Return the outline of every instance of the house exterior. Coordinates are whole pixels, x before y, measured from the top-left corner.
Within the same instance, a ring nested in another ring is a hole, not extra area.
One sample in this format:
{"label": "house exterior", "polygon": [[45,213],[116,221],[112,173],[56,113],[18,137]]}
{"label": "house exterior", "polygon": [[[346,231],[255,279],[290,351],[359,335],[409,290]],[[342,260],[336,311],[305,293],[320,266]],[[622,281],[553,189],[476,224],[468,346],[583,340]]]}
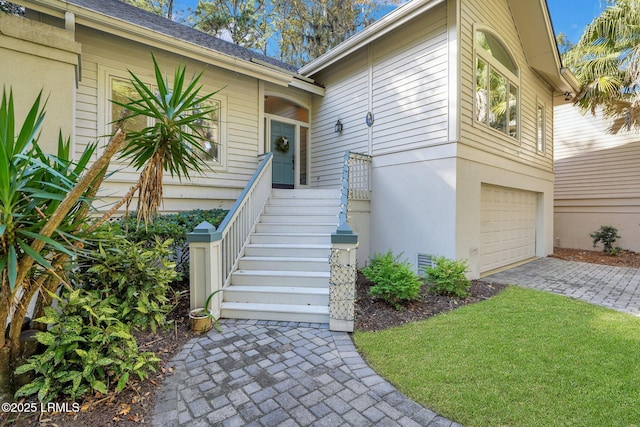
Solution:
{"label": "house exterior", "polygon": [[554,245],[565,248],[593,249],[591,234],[605,224],[616,227],[621,238],[614,244],[625,249],[640,251],[640,172],[637,166],[640,159],[640,137],[636,131],[622,131],[613,135],[609,130],[611,123],[599,110],[595,116],[590,113],[582,114],[579,108],[570,104],[563,104],[554,108],[555,134],[555,170],[556,176],[554,210]]}
{"label": "house exterior", "polygon": [[[27,0],[14,2],[26,8],[25,18],[0,13],[0,85],[11,86],[21,111],[25,111],[40,90],[49,99],[42,143],[50,152],[56,148],[58,131],[71,138],[76,156],[89,144],[97,141],[104,146],[111,131],[110,122],[119,115],[119,109],[111,103],[112,99],[123,101],[130,87],[130,70],[152,86],[154,80],[152,52],[163,71],[171,75],[179,64],[186,66],[188,75],[204,71],[202,93],[215,92],[212,103],[217,110],[206,125],[212,134],[208,164],[210,169],[205,175],[194,174],[189,182],[181,182],[167,175],[165,179],[164,210],[168,212],[231,206],[258,165],[258,155],[270,150],[265,145],[265,134],[269,131],[271,122],[280,116],[294,129],[309,128],[307,111],[313,94],[323,95],[322,88],[296,76],[297,70],[288,65],[115,0]],[[111,167],[112,174],[100,194],[106,205],[124,195],[137,179],[138,174],[123,161],[113,161]],[[138,117],[130,126],[145,126]]]}
{"label": "house exterior", "polygon": [[[364,200],[349,201],[348,220],[359,236],[358,264],[362,265],[370,254],[390,250],[401,253],[419,269],[436,256],[469,260],[471,278],[553,251],[553,102],[578,89],[576,80],[562,69],[545,0],[416,0],[409,2],[299,70],[114,0],[15,0],[26,7],[26,18],[0,16],[0,55],[11,60],[0,62],[0,83],[13,86],[17,98],[30,100],[42,86],[58,110],[46,126],[70,134],[77,154],[90,143],[110,133],[110,122],[119,112],[109,101],[127,94],[128,69],[152,85],[151,51],[163,69],[172,70],[180,63],[195,73],[205,69],[203,90],[213,92],[218,114],[210,118],[207,129],[214,133],[209,145],[211,172],[183,183],[167,176],[164,211],[230,206],[252,178],[262,155],[268,151],[270,185],[285,199],[287,189],[339,189],[342,183],[345,150],[362,154],[372,166]],[[315,193],[293,194],[304,206],[299,209],[288,200],[275,200],[262,217],[268,224],[247,228],[263,235],[259,239],[300,228],[314,216],[324,228],[338,225],[333,203],[323,207],[305,202]],[[300,259],[280,261],[282,256],[303,253],[299,243],[281,250],[281,257],[274,257],[275,242],[258,244],[268,253],[241,248],[234,249],[246,271],[270,268],[294,269]],[[108,203],[128,190],[138,175],[123,163],[115,163],[102,195]],[[230,266],[223,284],[246,286]],[[306,266],[328,258],[328,254],[304,256]],[[250,245],[259,240],[244,236],[235,239]],[[294,238],[313,237],[313,230],[306,230]],[[326,209],[322,215],[310,215],[309,210]],[[316,281],[326,282],[323,268]],[[321,197],[337,197],[337,191]],[[29,66],[12,67],[9,62]]]}
{"label": "house exterior", "polygon": [[[545,1],[489,0],[411,1],[303,68],[299,71],[326,87],[325,97],[314,97],[312,108],[311,182],[320,187],[336,186],[339,178],[335,173],[345,149],[372,155],[372,185],[369,228],[356,230],[370,235],[370,252],[401,252],[418,267],[435,255],[468,260],[473,277],[553,251],[553,99],[564,98],[564,92],[576,92],[577,82],[561,68]],[[343,132],[333,132],[337,119],[343,124]]]}

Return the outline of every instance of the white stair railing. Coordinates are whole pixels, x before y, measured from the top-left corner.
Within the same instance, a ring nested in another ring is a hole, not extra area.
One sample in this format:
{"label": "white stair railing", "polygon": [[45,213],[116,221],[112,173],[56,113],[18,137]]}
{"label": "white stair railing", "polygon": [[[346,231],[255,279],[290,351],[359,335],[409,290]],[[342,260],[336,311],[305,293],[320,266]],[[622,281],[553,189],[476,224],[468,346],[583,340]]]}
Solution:
{"label": "white stair railing", "polygon": [[[190,300],[192,309],[202,307],[208,295],[227,286],[228,282],[242,252],[245,247],[271,193],[272,181],[272,153],[266,153],[259,166],[242,192],[217,229],[211,224],[204,222],[197,226],[192,233],[187,233],[190,255]],[[218,292],[212,300],[209,308],[217,318],[220,312],[221,296]]]}
{"label": "white stair railing", "polygon": [[218,228],[222,247],[222,282],[224,287],[228,284],[230,277],[247,242],[262,212],[271,192],[272,184],[272,153],[268,153],[239,197]]}
{"label": "white stair railing", "polygon": [[351,152],[348,152],[347,160],[348,180],[348,198],[354,200],[370,200],[371,186],[370,187],[371,165],[371,156],[363,154]]}

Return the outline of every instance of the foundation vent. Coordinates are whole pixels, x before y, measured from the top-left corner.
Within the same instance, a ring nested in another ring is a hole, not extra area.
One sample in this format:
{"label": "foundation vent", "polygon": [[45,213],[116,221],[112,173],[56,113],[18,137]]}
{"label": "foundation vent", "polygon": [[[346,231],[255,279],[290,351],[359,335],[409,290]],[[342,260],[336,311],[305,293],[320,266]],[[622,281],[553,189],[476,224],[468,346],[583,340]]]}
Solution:
{"label": "foundation vent", "polygon": [[418,253],[417,256],[417,263],[416,263],[419,276],[420,275],[424,275],[426,270],[426,268],[431,267],[434,265],[434,260],[433,262],[434,257],[433,255],[424,253]]}

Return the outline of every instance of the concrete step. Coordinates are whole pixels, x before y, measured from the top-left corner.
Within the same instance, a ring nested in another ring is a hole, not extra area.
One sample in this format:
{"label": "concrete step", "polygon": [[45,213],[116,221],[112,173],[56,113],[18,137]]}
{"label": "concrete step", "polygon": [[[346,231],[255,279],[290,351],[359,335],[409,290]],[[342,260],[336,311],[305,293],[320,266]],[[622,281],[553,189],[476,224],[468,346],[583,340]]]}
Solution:
{"label": "concrete step", "polygon": [[271,243],[276,244],[325,244],[329,245],[331,241],[330,233],[296,233],[282,232],[278,233],[260,232],[256,232],[251,235],[250,242],[253,244],[267,244]]}
{"label": "concrete step", "polygon": [[340,198],[340,189],[273,189],[271,195],[271,199],[285,198],[288,199],[313,199],[317,200],[322,199],[331,199],[337,202]]}
{"label": "concrete step", "polygon": [[318,233],[330,235],[335,232],[338,225],[337,221],[334,223],[310,224],[304,223],[266,223],[260,222],[256,225],[255,232],[260,233],[286,233],[303,234]]}
{"label": "concrete step", "polygon": [[323,257],[328,259],[330,252],[330,245],[289,244],[269,244],[265,243],[261,244],[251,243],[245,247],[245,256],[265,256],[288,257],[321,258]]}
{"label": "concrete step", "polygon": [[232,285],[224,289],[224,302],[249,303],[276,304],[309,305],[329,306],[329,292],[328,288],[293,287],[269,286],[254,286]]}
{"label": "concrete step", "polygon": [[242,270],[285,271],[329,271],[329,264],[328,257],[316,258],[286,257],[270,257],[248,256],[243,256],[238,263],[238,269]]}
{"label": "concrete step", "polygon": [[329,271],[284,271],[262,270],[237,270],[232,273],[230,284],[233,286],[253,286],[312,287],[329,288],[329,283],[330,275]]}
{"label": "concrete step", "polygon": [[221,308],[221,316],[225,318],[265,320],[301,322],[322,323],[328,323],[329,319],[328,306],[303,305],[283,304],[269,304],[247,303],[223,302]]}
{"label": "concrete step", "polygon": [[289,214],[263,214],[260,219],[260,223],[265,223],[306,224],[335,224],[336,228],[338,224],[338,215],[328,214],[323,215],[310,212],[306,214],[299,214],[295,215]]}
{"label": "concrete step", "polygon": [[264,207],[263,215],[290,215],[288,216],[297,215],[328,215],[337,217],[339,214],[339,208],[334,202],[333,204],[321,206],[297,205],[268,205]]}
{"label": "concrete step", "polygon": [[279,206],[288,206],[311,207],[334,207],[339,206],[340,198],[322,198],[318,199],[310,198],[299,198],[295,199],[287,198],[270,198],[268,201],[266,206],[270,206],[274,207]]}

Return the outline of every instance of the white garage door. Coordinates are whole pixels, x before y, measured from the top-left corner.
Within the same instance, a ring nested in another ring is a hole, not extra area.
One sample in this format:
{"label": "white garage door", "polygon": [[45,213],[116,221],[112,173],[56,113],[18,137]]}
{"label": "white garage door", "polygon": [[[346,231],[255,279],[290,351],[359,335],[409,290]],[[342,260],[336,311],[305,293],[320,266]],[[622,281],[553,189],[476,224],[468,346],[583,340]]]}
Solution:
{"label": "white garage door", "polygon": [[535,256],[538,193],[482,184],[481,199],[480,272],[484,272],[514,263]]}

